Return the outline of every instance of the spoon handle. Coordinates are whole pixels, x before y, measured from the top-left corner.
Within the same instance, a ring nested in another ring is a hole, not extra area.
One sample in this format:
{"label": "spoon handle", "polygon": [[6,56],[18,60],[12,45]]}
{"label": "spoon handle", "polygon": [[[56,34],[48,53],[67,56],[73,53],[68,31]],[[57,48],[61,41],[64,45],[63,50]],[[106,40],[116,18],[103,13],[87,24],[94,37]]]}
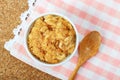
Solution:
{"label": "spoon handle", "polygon": [[75,77],[81,65],[81,60],[79,59],[78,63],[75,68],[71,75],[70,74],[69,80],[74,80]]}

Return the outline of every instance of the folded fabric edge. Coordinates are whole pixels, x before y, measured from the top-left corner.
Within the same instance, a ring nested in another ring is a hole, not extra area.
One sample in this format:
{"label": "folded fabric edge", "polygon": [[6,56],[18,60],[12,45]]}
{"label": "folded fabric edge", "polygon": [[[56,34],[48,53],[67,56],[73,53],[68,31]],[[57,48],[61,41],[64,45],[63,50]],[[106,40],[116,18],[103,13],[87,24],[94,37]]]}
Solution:
{"label": "folded fabric edge", "polygon": [[28,65],[32,66],[34,68],[46,73],[60,79],[65,79],[66,80],[67,77],[66,77],[61,74],[59,74],[55,71],[53,71],[49,66],[49,68],[45,66],[36,65],[29,60],[28,59],[28,58],[24,56],[20,57],[20,55],[15,53],[13,53],[13,49],[10,53],[12,56],[23,62]]}

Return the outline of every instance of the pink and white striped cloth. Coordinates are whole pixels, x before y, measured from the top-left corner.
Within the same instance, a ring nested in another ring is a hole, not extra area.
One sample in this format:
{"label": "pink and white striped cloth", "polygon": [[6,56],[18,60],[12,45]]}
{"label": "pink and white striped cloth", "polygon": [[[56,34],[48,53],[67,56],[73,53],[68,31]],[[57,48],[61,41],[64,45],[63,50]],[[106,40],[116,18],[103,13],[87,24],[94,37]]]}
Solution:
{"label": "pink and white striped cloth", "polygon": [[91,31],[95,30],[100,32],[102,36],[102,43],[99,51],[96,56],[95,56],[86,62],[79,70],[75,80],[120,80],[120,0],[35,0],[33,3],[33,0],[30,0],[28,1],[29,5],[29,9],[21,15],[21,17],[22,23],[16,28],[13,31],[15,35],[15,37],[7,42],[5,43],[5,47],[9,52],[10,50],[10,54],[24,62],[42,71],[50,74],[61,79],[66,80],[67,80],[70,75],[74,69],[76,65],[78,57],[78,56],[77,52],[71,60],[63,65],[55,67],[48,67],[37,64],[28,56],[24,47],[24,43],[23,39],[24,33],[26,30],[26,25],[28,25],[31,21],[33,19],[38,15],[43,13],[46,12],[55,12],[60,13],[66,16],[71,19],[76,26],[81,38],[81,39],[90,31]]}

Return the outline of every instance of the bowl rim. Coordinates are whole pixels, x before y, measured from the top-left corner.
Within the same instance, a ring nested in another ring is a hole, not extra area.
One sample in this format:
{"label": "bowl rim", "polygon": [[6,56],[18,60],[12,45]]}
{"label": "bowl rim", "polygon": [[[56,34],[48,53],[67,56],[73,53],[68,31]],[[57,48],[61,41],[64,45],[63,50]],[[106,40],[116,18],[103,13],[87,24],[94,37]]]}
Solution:
{"label": "bowl rim", "polygon": [[[25,50],[26,48],[27,53],[33,61],[34,61],[38,64],[46,66],[58,66],[63,64],[67,62],[74,56],[76,51],[77,51],[78,45],[78,41],[79,43],[78,39],[78,35],[79,35],[77,30],[75,26],[71,20],[64,15],[60,13],[52,12],[45,12],[47,13],[43,13],[38,16],[31,21],[30,24],[27,25],[27,29],[24,36]],[[47,63],[44,62],[37,59],[29,50],[27,43],[27,39],[28,35],[33,23],[39,18],[43,16],[45,16],[46,15],[56,15],[60,16],[70,22],[70,23],[73,27],[75,31],[76,35],[76,44],[75,42],[76,45],[74,51],[62,61],[58,63],[53,64]]]}

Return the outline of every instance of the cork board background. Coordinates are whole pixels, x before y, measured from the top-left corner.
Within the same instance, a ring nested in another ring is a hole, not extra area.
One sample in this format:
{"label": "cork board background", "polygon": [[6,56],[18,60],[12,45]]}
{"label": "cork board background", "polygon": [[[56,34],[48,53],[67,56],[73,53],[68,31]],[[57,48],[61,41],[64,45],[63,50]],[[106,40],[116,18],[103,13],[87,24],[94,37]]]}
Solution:
{"label": "cork board background", "polygon": [[46,73],[40,71],[28,65],[13,57],[9,54],[9,52],[4,49],[4,43],[9,40],[9,39],[14,37],[12,31],[17,25],[21,22],[19,17],[24,11],[28,9],[28,7],[27,0],[0,0],[0,80],[60,80]]}

